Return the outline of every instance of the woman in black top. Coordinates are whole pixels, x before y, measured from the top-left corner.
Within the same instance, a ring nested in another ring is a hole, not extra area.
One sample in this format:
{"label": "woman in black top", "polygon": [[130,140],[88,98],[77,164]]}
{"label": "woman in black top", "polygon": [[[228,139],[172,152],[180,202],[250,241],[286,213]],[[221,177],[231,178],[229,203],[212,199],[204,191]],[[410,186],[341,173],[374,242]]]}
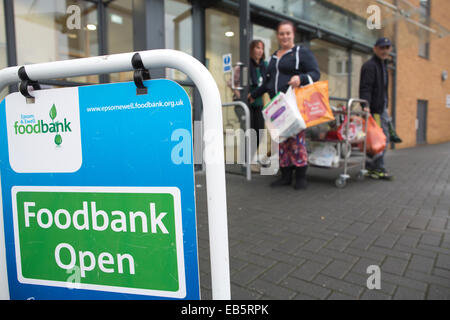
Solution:
{"label": "woman in black top", "polygon": [[[264,43],[260,40],[253,40],[250,44],[250,57],[249,80],[249,85],[250,93],[254,92],[263,85],[266,80],[267,68],[267,64],[265,60],[264,47]],[[260,139],[259,138],[259,130],[264,129],[264,119],[262,114],[263,102],[262,95],[253,101],[250,105],[251,117],[251,128],[256,130],[256,134],[257,146],[259,146]]]}
{"label": "woman in black top", "polygon": [[[320,77],[320,73],[317,61],[310,50],[305,47],[295,45],[294,40],[295,28],[292,22],[288,21],[282,21],[278,26],[277,33],[280,49],[273,54],[270,60],[267,70],[267,78],[263,85],[249,95],[250,101],[260,96],[267,91],[272,99],[279,92],[286,92],[289,86],[298,87],[309,83],[308,74],[314,81],[318,81]],[[279,145],[280,165],[282,175],[280,179],[275,181],[270,185],[275,186],[290,185],[292,181],[292,174],[295,167],[296,175],[295,189],[306,189],[307,152],[305,142],[305,132],[301,131],[297,136],[291,137]]]}
{"label": "woman in black top", "polygon": [[[249,92],[252,93],[262,86],[266,80],[267,68],[267,62],[265,61],[264,44],[262,40],[253,40],[250,44],[250,49],[249,82]],[[261,95],[247,104],[250,106],[250,120],[251,128],[256,131],[256,138],[257,142],[256,146],[259,146],[259,130],[264,128],[264,119],[262,114],[263,102],[262,95]],[[241,128],[245,130],[245,113],[240,106],[235,108],[235,113],[241,123]],[[240,67],[236,65],[234,72],[234,85],[237,87],[240,83]],[[233,100],[240,100],[240,90],[233,90]],[[231,87],[231,81],[228,85]],[[252,154],[256,151],[252,150]]]}

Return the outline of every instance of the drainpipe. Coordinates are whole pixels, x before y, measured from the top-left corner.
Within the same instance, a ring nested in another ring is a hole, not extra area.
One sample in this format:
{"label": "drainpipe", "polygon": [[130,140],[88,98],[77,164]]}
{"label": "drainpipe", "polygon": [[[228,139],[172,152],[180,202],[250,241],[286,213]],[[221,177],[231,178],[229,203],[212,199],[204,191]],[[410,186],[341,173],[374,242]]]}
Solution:
{"label": "drainpipe", "polygon": [[[397,109],[396,111],[397,101],[397,75],[398,45],[398,26],[397,19],[394,23],[394,40],[395,48],[394,46],[395,54],[393,57],[393,63],[392,68],[393,72],[392,85],[392,101],[391,110],[392,124],[395,129],[396,127],[396,115]],[[395,144],[391,142],[391,149],[395,150]],[[398,7],[398,0],[394,0],[394,5]]]}

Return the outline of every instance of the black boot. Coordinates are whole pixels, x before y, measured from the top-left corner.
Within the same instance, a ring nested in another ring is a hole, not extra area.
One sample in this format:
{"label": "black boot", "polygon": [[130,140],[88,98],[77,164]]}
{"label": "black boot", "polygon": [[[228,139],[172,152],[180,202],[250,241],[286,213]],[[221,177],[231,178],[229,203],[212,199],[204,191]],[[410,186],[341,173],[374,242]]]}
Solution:
{"label": "black boot", "polygon": [[393,128],[392,122],[389,121],[388,124],[388,128],[390,137],[390,141],[394,143],[402,143],[402,140],[397,134],[394,127]]}
{"label": "black boot", "polygon": [[298,190],[307,188],[307,184],[306,177],[307,166],[302,166],[304,167],[296,167],[295,172],[296,170],[296,175],[294,189]]}
{"label": "black boot", "polygon": [[282,176],[277,180],[271,183],[271,187],[286,186],[291,184],[292,182],[292,177],[293,167],[291,166],[289,167],[281,167],[280,169]]}

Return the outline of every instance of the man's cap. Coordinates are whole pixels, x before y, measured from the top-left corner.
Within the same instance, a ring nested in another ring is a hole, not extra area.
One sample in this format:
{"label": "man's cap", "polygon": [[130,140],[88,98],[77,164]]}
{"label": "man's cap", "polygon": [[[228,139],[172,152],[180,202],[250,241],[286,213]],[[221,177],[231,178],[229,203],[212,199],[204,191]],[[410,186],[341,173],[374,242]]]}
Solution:
{"label": "man's cap", "polygon": [[376,42],[375,45],[376,47],[391,46],[392,44],[390,40],[388,38],[382,37],[383,38],[379,38]]}

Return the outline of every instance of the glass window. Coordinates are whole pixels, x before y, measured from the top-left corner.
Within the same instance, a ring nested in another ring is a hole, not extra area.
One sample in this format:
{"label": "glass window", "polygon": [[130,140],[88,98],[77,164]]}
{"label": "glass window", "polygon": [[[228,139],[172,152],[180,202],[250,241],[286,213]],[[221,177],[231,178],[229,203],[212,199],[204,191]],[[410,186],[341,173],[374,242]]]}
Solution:
{"label": "glass window", "polygon": [[253,25],[253,39],[251,40],[255,39],[262,40],[264,44],[266,61],[268,61],[270,57],[279,47],[276,35],[276,30],[268,28],[258,25]]}
{"label": "glass window", "polygon": [[[266,0],[250,0],[251,4],[264,7],[270,10],[311,23],[321,29],[332,31],[346,37],[355,39],[371,46],[380,35],[380,30],[369,30],[366,25],[367,13],[367,8],[375,1],[367,0],[350,1],[336,0],[282,0],[278,1]],[[383,17],[386,15],[383,11]]]}
{"label": "glass window", "polygon": [[[419,37],[419,56],[428,59],[429,57],[430,31],[423,27],[419,29],[418,33]],[[419,22],[426,26],[430,26],[430,0],[420,0],[420,13]]]}
{"label": "glass window", "polygon": [[360,77],[362,65],[371,58],[370,54],[359,53],[354,51],[352,53],[352,75],[351,73],[352,80],[351,97],[359,97],[359,91]]}
{"label": "glass window", "polygon": [[[97,19],[97,5],[86,1],[65,0],[14,0],[17,55],[19,65],[97,56],[98,52]],[[98,76],[70,78],[71,81],[90,82],[98,82]],[[76,6],[74,11],[67,13],[68,9],[72,5]]]}
{"label": "glass window", "polygon": [[[107,39],[108,53],[113,54],[130,52],[134,52],[133,41],[133,12],[132,1],[126,0],[114,0],[107,5],[106,17],[107,29]],[[110,82],[116,82],[133,81],[133,71],[128,72],[123,72],[110,74]]]}
{"label": "glass window", "polygon": [[[214,78],[219,89],[222,101],[224,103],[233,101],[233,92],[230,86],[231,82],[231,73],[224,73],[223,68],[223,55],[232,53],[232,65],[234,65],[240,60],[239,45],[239,18],[235,16],[213,9],[206,9],[205,17],[206,51],[206,65]],[[232,128],[236,129],[240,127],[239,121],[234,111],[234,108],[224,108],[223,112],[224,128]]]}
{"label": "glass window", "polygon": [[[167,49],[179,50],[191,55],[193,55],[192,36],[192,7],[187,0],[165,0],[165,45]],[[186,80],[187,76],[183,73],[177,70],[166,68],[166,77],[170,79],[179,80]]]}
{"label": "glass window", "polygon": [[329,80],[329,93],[331,97],[347,98],[348,92],[348,53],[346,49],[326,42],[321,40],[313,40],[311,43],[311,49],[315,56],[318,62],[321,75],[320,80]]}
{"label": "glass window", "polygon": [[287,14],[288,12],[287,8],[286,1],[282,1],[264,0],[250,0],[250,3],[253,3],[257,5],[262,6],[274,11],[281,12],[279,13]]}
{"label": "glass window", "polygon": [[303,17],[304,8],[309,0],[284,0],[280,1],[266,0],[250,0],[250,3],[253,3],[257,5],[265,7],[271,10],[276,11],[285,15],[300,17]]}
{"label": "glass window", "polygon": [[[365,19],[358,19],[354,18],[356,19],[352,19],[352,30],[357,30],[359,31],[355,32],[352,33],[352,37],[356,40],[366,44],[372,47],[375,43],[378,38],[382,35],[379,30],[375,29],[371,30],[367,28],[367,23]],[[388,27],[384,27],[384,31],[386,31],[386,32],[385,36],[388,37],[389,35],[387,31]],[[391,39],[393,39],[392,36]]]}
{"label": "glass window", "polygon": [[251,3],[268,8],[269,9],[289,16],[308,21],[318,26],[338,32],[344,35],[348,35],[350,30],[349,27],[349,19],[347,14],[336,6],[322,0],[294,0],[272,1],[250,0]]}
{"label": "glass window", "polygon": [[235,65],[239,60],[239,18],[214,9],[207,9],[205,17],[206,21],[206,64],[209,70],[212,74],[219,88],[223,102],[229,102],[233,100],[232,90],[228,87],[228,81],[230,78],[230,73],[223,73],[223,63],[222,59],[223,55],[231,53],[232,57],[232,64]]}
{"label": "glass window", "polygon": [[349,16],[342,11],[339,11],[320,0],[311,0],[306,3],[304,16],[310,21],[318,25],[334,31],[339,33],[343,35],[349,35]]}

